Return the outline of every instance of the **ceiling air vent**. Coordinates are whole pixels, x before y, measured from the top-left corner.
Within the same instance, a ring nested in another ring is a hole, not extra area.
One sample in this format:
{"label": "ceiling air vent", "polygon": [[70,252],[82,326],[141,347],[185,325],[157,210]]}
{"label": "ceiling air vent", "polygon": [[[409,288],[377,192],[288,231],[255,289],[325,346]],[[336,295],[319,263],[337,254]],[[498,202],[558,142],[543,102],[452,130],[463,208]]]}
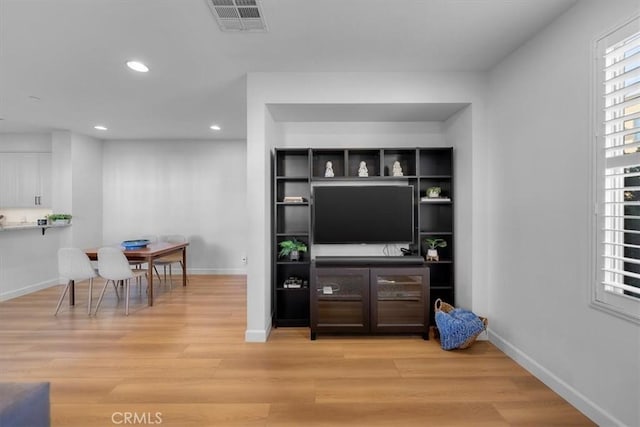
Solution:
{"label": "ceiling air vent", "polygon": [[246,31],[263,32],[267,31],[267,27],[259,0],[206,0],[215,17],[222,31]]}

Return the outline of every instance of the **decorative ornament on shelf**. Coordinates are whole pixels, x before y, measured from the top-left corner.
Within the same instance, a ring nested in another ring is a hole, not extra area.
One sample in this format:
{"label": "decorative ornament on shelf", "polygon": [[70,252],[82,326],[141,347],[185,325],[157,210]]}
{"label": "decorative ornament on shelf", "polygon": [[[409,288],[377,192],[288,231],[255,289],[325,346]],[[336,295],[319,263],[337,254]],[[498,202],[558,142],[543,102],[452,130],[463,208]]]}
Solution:
{"label": "decorative ornament on shelf", "polygon": [[395,161],[393,164],[392,171],[392,175],[395,176],[404,176],[402,168],[399,161]]}
{"label": "decorative ornament on shelf", "polygon": [[327,161],[325,166],[325,170],[324,177],[334,177],[334,175],[333,166],[331,161]]}
{"label": "decorative ornament on shelf", "polygon": [[425,257],[426,261],[439,261],[439,256],[437,248],[442,248],[447,247],[447,243],[444,239],[436,238],[428,238],[424,240],[424,243],[428,245],[427,253]]}
{"label": "decorative ornament on shelf", "polygon": [[365,161],[361,161],[359,165],[358,174],[359,177],[368,177],[368,169]]}

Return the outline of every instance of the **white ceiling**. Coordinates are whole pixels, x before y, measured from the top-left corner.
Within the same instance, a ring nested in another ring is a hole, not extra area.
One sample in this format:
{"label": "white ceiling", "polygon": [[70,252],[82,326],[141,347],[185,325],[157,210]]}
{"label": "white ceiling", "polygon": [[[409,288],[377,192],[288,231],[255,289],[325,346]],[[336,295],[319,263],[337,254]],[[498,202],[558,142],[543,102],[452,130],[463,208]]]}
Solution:
{"label": "white ceiling", "polygon": [[[265,33],[237,33],[221,32],[205,0],[0,0],[0,118],[0,132],[19,132],[64,129],[105,139],[142,138],[182,139],[199,138],[233,139],[246,137],[246,73],[254,71],[297,71],[301,72],[346,71],[486,71],[565,11],[578,0],[261,0],[269,31]],[[146,74],[137,74],[126,69],[124,62],[132,58],[143,60],[152,70]],[[110,129],[103,133],[92,128],[102,123]],[[223,128],[218,133],[208,129],[214,122]],[[420,112],[406,111],[407,117]]]}

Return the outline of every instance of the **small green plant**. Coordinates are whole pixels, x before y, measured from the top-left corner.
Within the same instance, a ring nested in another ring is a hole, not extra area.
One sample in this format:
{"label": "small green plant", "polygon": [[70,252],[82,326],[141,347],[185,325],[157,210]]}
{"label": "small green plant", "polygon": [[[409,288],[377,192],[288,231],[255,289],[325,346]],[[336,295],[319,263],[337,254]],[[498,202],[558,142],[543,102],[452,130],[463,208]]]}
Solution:
{"label": "small green plant", "polygon": [[447,242],[443,239],[436,238],[436,239],[429,238],[424,240],[424,241],[428,246],[429,249],[434,249],[447,247]]}
{"label": "small green plant", "polygon": [[291,240],[284,240],[279,243],[280,249],[278,256],[283,257],[290,256],[291,253],[295,251],[300,252],[307,252],[307,245],[303,242],[296,239]]}
{"label": "small green plant", "polygon": [[51,214],[47,217],[49,221],[62,220],[69,220],[73,217],[72,216],[71,214]]}
{"label": "small green plant", "polygon": [[429,187],[427,190],[427,196],[430,197],[439,197],[439,196],[441,192],[441,187]]}

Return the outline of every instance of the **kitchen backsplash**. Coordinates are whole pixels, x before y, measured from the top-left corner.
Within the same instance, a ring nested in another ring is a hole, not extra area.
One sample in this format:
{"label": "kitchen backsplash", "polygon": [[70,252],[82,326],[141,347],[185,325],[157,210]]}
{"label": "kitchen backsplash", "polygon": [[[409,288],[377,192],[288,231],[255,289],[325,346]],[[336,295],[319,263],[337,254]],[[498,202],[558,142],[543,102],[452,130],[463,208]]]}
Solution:
{"label": "kitchen backsplash", "polygon": [[48,215],[52,213],[52,209],[32,208],[8,208],[6,209],[0,209],[0,215],[4,215],[4,224],[27,223],[36,223],[38,219],[44,218]]}

